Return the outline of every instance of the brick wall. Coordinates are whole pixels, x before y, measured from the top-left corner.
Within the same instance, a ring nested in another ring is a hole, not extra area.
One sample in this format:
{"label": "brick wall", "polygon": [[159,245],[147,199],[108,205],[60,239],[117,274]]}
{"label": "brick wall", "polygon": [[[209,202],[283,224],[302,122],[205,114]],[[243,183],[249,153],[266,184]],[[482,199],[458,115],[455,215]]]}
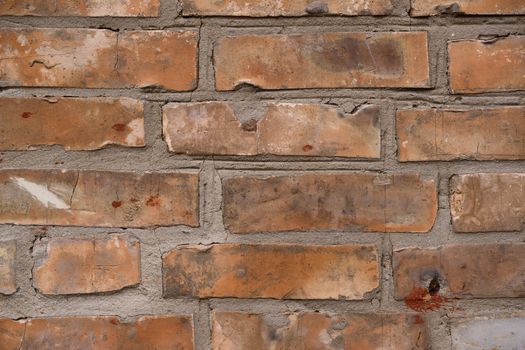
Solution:
{"label": "brick wall", "polygon": [[199,350],[422,349],[525,349],[525,1],[521,0],[229,0],[217,1],[195,0],[9,0],[0,2],[0,350],[31,349],[195,349]]}

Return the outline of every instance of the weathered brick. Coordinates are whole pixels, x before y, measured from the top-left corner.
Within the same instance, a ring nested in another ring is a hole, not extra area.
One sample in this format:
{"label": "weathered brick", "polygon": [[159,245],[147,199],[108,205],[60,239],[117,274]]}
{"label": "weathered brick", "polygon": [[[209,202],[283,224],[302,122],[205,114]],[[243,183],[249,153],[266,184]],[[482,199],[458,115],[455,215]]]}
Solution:
{"label": "weathered brick", "polygon": [[450,42],[448,48],[449,53],[450,87],[453,93],[463,93],[468,94],[505,91],[525,90],[525,36],[510,36],[510,37],[487,41],[479,40],[471,40]]}
{"label": "weathered brick", "polygon": [[221,38],[215,46],[214,55],[216,78],[216,86],[218,90],[233,90],[245,84],[253,85],[263,89],[329,88],[378,87],[402,87],[425,88],[430,87],[427,36],[427,32],[386,32],[384,33],[315,33],[291,35],[249,35]]}
{"label": "weathered brick", "polygon": [[430,230],[435,220],[437,209],[437,195],[434,181],[421,179],[417,174],[396,174],[352,173],[340,174],[315,173],[306,175],[260,177],[256,176],[242,176],[223,179],[223,195],[224,221],[227,229],[235,233],[298,231],[319,230],[358,230],[378,232],[426,232]]}
{"label": "weathered brick", "polygon": [[469,0],[412,0],[411,5],[411,16],[431,16],[443,14],[460,14],[483,15],[514,15],[525,14],[525,2],[518,0],[479,0],[475,1]]}
{"label": "weathered brick", "polygon": [[0,241],[0,294],[9,295],[15,293],[17,289],[16,282],[16,241]]}
{"label": "weathered brick", "polygon": [[307,0],[274,0],[270,1],[250,0],[232,0],[220,1],[198,0],[183,0],[183,15],[190,16],[194,15],[203,16],[239,16],[262,17],[291,16],[302,16],[310,14],[322,14],[345,15],[351,16],[360,15],[386,15],[391,13],[393,6],[390,0],[368,0],[360,1],[334,0],[315,1]]}
{"label": "weathered brick", "polygon": [[286,156],[329,156],[367,158],[380,158],[381,132],[379,124],[379,108],[375,106],[368,106],[351,115],[344,115],[334,107],[312,104],[272,103],[262,106],[263,110],[260,120],[252,119],[241,121],[234,104],[223,102],[209,102],[205,103],[169,104],[164,109],[164,137],[171,151],[195,155],[263,155],[268,154]]}
{"label": "weathered brick", "polygon": [[513,316],[502,316],[480,317],[469,319],[457,319],[452,322],[451,327],[452,349],[455,350],[500,349],[525,349],[525,315],[523,313]]}
{"label": "weathered brick", "polygon": [[159,15],[160,4],[160,0],[79,0],[75,1],[67,0],[3,0],[0,4],[0,15],[25,16],[87,16],[91,17],[100,16],[127,17],[141,16],[154,17]]}
{"label": "weathered brick", "polygon": [[126,88],[155,86],[167,89],[185,91],[194,89],[196,85],[198,33],[190,31],[131,31],[115,32],[107,30],[83,29],[1,29],[0,40],[3,44],[0,48],[0,84],[8,86],[67,87],[100,88]]}
{"label": "weathered brick", "polygon": [[2,350],[31,350],[71,349],[94,350],[131,349],[137,350],[166,349],[194,350],[193,337],[193,323],[192,316],[158,316],[142,317],[132,322],[121,323],[118,317],[109,316],[93,317],[71,317],[37,318],[17,321],[6,319],[0,319],[0,344],[6,344]]}
{"label": "weathered brick", "polygon": [[525,174],[517,173],[484,173],[482,174],[470,174],[453,176],[450,183],[450,204],[453,227],[455,231],[460,232],[519,231],[525,226]]}
{"label": "weathered brick", "polygon": [[141,101],[125,98],[58,98],[54,99],[36,98],[7,98],[0,98],[0,150],[27,150],[39,145],[61,145],[68,150],[93,150],[102,148],[107,145],[114,144],[131,147],[139,147],[144,146],[144,107]]}
{"label": "weathered brick", "polygon": [[73,294],[82,294],[114,291],[139,284],[141,279],[140,254],[140,242],[135,238],[128,235],[112,235],[106,238],[91,239],[83,238],[68,238],[64,237],[54,238],[47,242],[43,242],[35,247],[36,262],[33,271],[33,285],[41,293],[50,295]]}
{"label": "weathered brick", "polygon": [[60,170],[1,170],[0,175],[0,223],[7,223],[27,225],[58,225],[112,227],[137,227],[182,225],[199,226],[198,209],[198,175],[189,173],[150,173],[140,174],[125,172]]}
{"label": "weathered brick", "polygon": [[484,160],[510,160],[525,159],[525,107],[499,107],[495,108],[460,110],[432,109],[419,109],[401,110],[397,112],[397,137],[399,145],[399,161],[421,161],[467,159]]}
{"label": "weathered brick", "polygon": [[525,297],[525,244],[485,244],[483,245],[450,245],[437,248],[408,248],[395,251],[393,256],[395,295],[395,299],[404,299],[412,303],[416,303],[415,296],[422,295],[421,303],[432,302],[431,297],[461,298]]}
{"label": "weathered brick", "polygon": [[266,315],[237,312],[223,312],[217,311],[212,313],[212,350],[243,350],[248,349],[255,350],[278,349],[324,349],[328,350],[345,349],[373,350],[388,349],[428,349],[427,334],[423,320],[418,314],[339,314],[331,315],[319,313],[296,313],[289,315],[280,315],[271,317]]}
{"label": "weathered brick", "polygon": [[208,246],[185,246],[172,251],[163,257],[164,297],[192,296],[200,298],[223,297],[291,299],[338,299],[349,300],[364,299],[379,286],[379,257],[376,247],[369,245],[349,245],[329,246],[277,244],[260,245],[234,244],[224,244]]}

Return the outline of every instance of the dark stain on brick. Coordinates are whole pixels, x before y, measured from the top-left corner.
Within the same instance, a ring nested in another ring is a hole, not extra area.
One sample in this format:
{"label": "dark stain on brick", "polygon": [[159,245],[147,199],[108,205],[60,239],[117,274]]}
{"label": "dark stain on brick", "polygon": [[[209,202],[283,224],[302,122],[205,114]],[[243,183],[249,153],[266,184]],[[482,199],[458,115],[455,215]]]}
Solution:
{"label": "dark stain on brick", "polygon": [[308,144],[303,146],[303,150],[304,152],[308,152],[312,151],[314,147],[311,145]]}
{"label": "dark stain on brick", "polygon": [[126,130],[126,124],[114,124],[112,127],[113,130],[120,132],[122,132]]}
{"label": "dark stain on brick", "polygon": [[156,207],[160,206],[161,202],[160,198],[157,194],[156,196],[152,196],[146,201],[146,205],[152,207]]}
{"label": "dark stain on brick", "polygon": [[113,208],[118,208],[122,206],[122,201],[113,201],[112,204]]}
{"label": "dark stain on brick", "polygon": [[26,112],[22,113],[21,117],[26,119],[32,117],[33,115],[33,113],[29,112]]}

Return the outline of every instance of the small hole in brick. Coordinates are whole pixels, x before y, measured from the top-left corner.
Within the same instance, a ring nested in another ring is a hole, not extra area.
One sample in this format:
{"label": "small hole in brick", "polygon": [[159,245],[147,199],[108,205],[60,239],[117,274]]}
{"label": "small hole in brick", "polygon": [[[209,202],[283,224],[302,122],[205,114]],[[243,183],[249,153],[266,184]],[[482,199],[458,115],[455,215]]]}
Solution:
{"label": "small hole in brick", "polygon": [[439,293],[440,289],[441,285],[440,287],[438,276],[435,276],[430,282],[428,287],[428,291],[431,296],[437,295]]}

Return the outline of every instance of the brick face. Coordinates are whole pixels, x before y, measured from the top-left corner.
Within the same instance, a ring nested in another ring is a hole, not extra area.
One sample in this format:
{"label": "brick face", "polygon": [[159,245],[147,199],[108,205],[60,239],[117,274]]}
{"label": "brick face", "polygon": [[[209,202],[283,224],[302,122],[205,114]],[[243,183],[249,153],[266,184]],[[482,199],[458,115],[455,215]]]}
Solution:
{"label": "brick face", "polygon": [[118,33],[107,30],[79,29],[30,29],[24,30],[0,29],[0,40],[3,44],[0,50],[0,81],[9,86],[68,87],[101,88],[124,88],[156,86],[171,90],[194,90],[196,82],[196,62],[198,34],[190,31],[125,31]]}
{"label": "brick face", "polygon": [[[452,298],[474,298],[525,297],[525,244],[481,244],[479,245],[452,245],[440,247],[435,249],[411,248],[395,251],[393,259],[395,290],[395,296],[397,300],[411,297],[419,290],[430,290],[429,293]],[[430,286],[435,285],[437,281],[439,288],[434,287],[434,293]]]}
{"label": "brick face", "polygon": [[393,6],[390,0],[369,0],[349,2],[344,0],[327,0],[323,2],[319,2],[304,0],[278,0],[270,1],[248,0],[229,0],[217,2],[205,0],[183,0],[183,15],[190,15],[219,16],[238,16],[261,17],[288,16],[302,16],[310,14],[322,14],[345,15],[353,16],[358,15],[386,15],[392,12]]}
{"label": "brick face", "polygon": [[105,239],[59,238],[52,238],[47,244],[43,242],[41,250],[45,250],[45,257],[38,258],[39,262],[33,269],[33,285],[41,293],[50,295],[73,294],[83,294],[114,291],[127,287],[139,284],[141,279],[140,266],[140,244],[136,237],[113,235]]}
{"label": "brick face", "polygon": [[292,35],[250,35],[221,38],[214,48],[216,83],[217,90],[233,90],[244,84],[250,84],[263,89],[331,88],[380,87],[402,87],[425,88],[430,86],[427,41],[427,34],[423,32],[404,32],[400,33],[323,33]]}
{"label": "brick face", "polygon": [[319,313],[308,313],[292,314],[288,316],[281,315],[284,324],[277,326],[267,321],[266,315],[237,312],[215,311],[213,315],[212,326],[212,350],[239,350],[250,349],[254,350],[275,349],[325,349],[329,350],[344,349],[360,349],[364,350],[385,349],[426,349],[428,345],[425,324],[418,314],[341,314],[331,315]]}
{"label": "brick face", "polygon": [[399,146],[399,161],[423,161],[464,159],[487,160],[512,160],[525,159],[525,107],[499,107],[495,108],[460,110],[436,109],[417,109],[401,110],[397,112],[397,134]]}
{"label": "brick face", "polygon": [[83,0],[79,1],[63,0],[26,0],[22,1],[16,0],[4,0],[0,5],[0,15],[25,16],[104,16],[124,17],[145,16],[159,16],[160,0],[107,0],[103,1],[97,0]]}
{"label": "brick face", "polygon": [[[62,98],[52,99],[30,98],[0,98],[0,150],[26,150],[42,145],[61,145],[68,150],[96,150],[112,144],[130,147],[144,147],[144,109],[143,102],[127,98],[112,99],[108,98]],[[57,116],[56,110],[61,111]]]}
{"label": "brick face", "polygon": [[0,319],[0,344],[7,344],[1,349],[10,350],[20,350],[41,349],[45,350],[70,348],[94,350],[113,349],[169,349],[194,350],[192,316],[169,316],[143,317],[131,322],[121,322],[118,317],[107,316],[105,317],[72,317],[38,318],[18,321],[5,319]]}
{"label": "brick face", "polygon": [[499,40],[486,42],[479,40],[458,41],[449,43],[448,50],[449,56],[450,86],[453,93],[475,94],[485,92],[497,92],[504,91],[525,90],[525,57],[523,53],[525,49],[525,36],[510,36]]}
{"label": "brick face", "polygon": [[[210,102],[206,103],[182,104],[172,104],[165,106],[163,122],[165,139],[172,152],[199,155],[263,155],[298,156],[329,156],[363,158],[380,158],[381,131],[379,124],[379,109],[375,106],[369,106],[351,115],[345,115],[332,107],[310,104],[290,104],[282,103],[266,105],[260,120],[250,119],[241,122],[236,115],[234,105],[221,102]],[[294,124],[294,128],[288,127]]]}
{"label": "brick face", "polygon": [[525,14],[525,5],[522,1],[512,0],[480,0],[476,1],[466,0],[412,0],[411,6],[411,16],[430,16],[442,14],[459,14],[482,15],[512,15]]}
{"label": "brick face", "polygon": [[182,247],[172,251],[163,257],[164,297],[191,296],[201,298],[224,298],[228,297],[241,298],[306,299],[333,299],[354,300],[365,299],[367,293],[373,292],[379,285],[379,256],[376,248],[369,245],[317,246],[313,245],[256,245],[222,244],[223,245]]}
{"label": "brick face", "polygon": [[0,241],[0,294],[9,295],[15,293],[17,288],[16,281],[16,241]]}
{"label": "brick face", "polygon": [[386,175],[370,173],[325,174],[319,173],[290,176],[277,176],[267,177],[245,176],[223,179],[224,213],[224,222],[227,228],[234,233],[331,230],[356,230],[372,232],[428,232],[434,223],[437,207],[436,190],[434,180],[425,180],[414,174],[390,174]]}
{"label": "brick face", "polygon": [[77,226],[122,227],[166,226],[179,225],[198,226],[198,175],[186,173],[147,173],[143,175],[121,172],[74,171],[70,170],[57,171],[53,170],[2,170],[0,174],[0,222],[27,225],[54,225]]}
{"label": "brick face", "polygon": [[460,232],[519,231],[524,227],[525,217],[525,174],[515,173],[483,173],[477,174],[456,175],[452,178],[450,184],[450,203],[452,222],[455,231]]}

